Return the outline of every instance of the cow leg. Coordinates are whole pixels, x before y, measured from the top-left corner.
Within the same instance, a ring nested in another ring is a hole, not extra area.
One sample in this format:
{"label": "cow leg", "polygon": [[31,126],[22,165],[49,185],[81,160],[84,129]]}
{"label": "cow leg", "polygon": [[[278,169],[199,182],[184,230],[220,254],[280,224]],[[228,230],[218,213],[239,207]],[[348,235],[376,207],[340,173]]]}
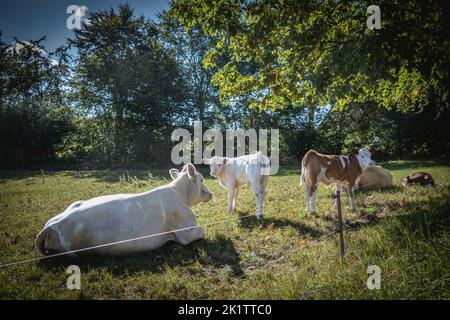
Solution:
{"label": "cow leg", "polygon": [[309,187],[308,194],[309,192],[310,204],[310,212],[312,213],[316,213],[315,203],[316,201],[316,196],[320,181],[323,179],[325,172],[323,169],[318,176],[314,178],[310,179]]}
{"label": "cow leg", "polygon": [[180,231],[175,233],[175,237],[177,241],[178,242],[183,245],[186,245],[194,241],[205,238],[204,237],[204,232],[203,228],[199,227],[191,229],[184,231]]}
{"label": "cow leg", "polygon": [[235,189],[236,189],[234,184],[233,184],[229,186],[228,187],[228,203],[227,212],[231,212],[234,210],[233,201],[234,203]]}
{"label": "cow leg", "polygon": [[312,213],[316,213],[315,203],[316,201],[317,186],[314,182],[314,184],[311,184],[309,188],[309,203],[310,206],[309,211]]}
{"label": "cow leg", "polygon": [[306,210],[309,211],[310,211],[309,200],[310,196],[309,195],[309,188],[310,188],[309,184],[305,182],[304,185],[304,196],[306,204]]}
{"label": "cow leg", "polygon": [[265,198],[269,175],[264,175],[260,177],[260,180],[258,184],[257,193],[258,194],[257,203],[259,200],[258,209],[258,220],[262,219],[263,217],[263,203]]}
{"label": "cow leg", "polygon": [[306,210],[309,211],[310,211],[309,202],[309,180],[306,175],[307,172],[305,168],[302,172],[300,179],[301,179],[301,185],[303,185],[304,189],[304,195],[306,206]]}
{"label": "cow leg", "polygon": [[174,236],[176,241],[184,245],[186,245],[193,241],[205,238],[204,237],[204,231],[202,227],[197,226],[195,216],[192,211],[188,208],[183,208],[186,210],[179,210],[177,218],[176,216],[176,221],[180,222],[173,226],[175,230],[178,229],[191,228],[183,231],[174,232]]}
{"label": "cow leg", "polygon": [[259,189],[259,193],[261,197],[261,201],[262,203],[265,199],[266,192],[268,181],[269,176],[265,175],[261,177]]}
{"label": "cow leg", "polygon": [[347,190],[351,207],[352,210],[355,210],[356,208],[354,197],[354,186],[351,184],[350,183],[347,187],[348,190]]}
{"label": "cow leg", "polygon": [[239,189],[239,187],[235,187],[233,199],[232,206],[232,211],[235,211],[237,206],[237,200]]}
{"label": "cow leg", "polygon": [[252,187],[253,191],[257,206],[257,220],[261,220],[263,218],[262,205],[262,200],[261,195],[259,191],[259,188],[258,183],[252,183]]}

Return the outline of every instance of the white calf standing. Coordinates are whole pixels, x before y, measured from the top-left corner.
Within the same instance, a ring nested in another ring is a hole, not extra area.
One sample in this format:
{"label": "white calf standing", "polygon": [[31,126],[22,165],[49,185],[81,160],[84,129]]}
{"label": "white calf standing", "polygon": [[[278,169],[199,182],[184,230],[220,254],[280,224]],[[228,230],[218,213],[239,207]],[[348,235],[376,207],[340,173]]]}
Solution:
{"label": "white calf standing", "polygon": [[263,202],[265,197],[269,174],[270,164],[270,159],[259,152],[253,154],[234,158],[220,157],[216,156],[210,159],[203,159],[202,162],[209,165],[211,170],[210,174],[219,179],[220,183],[223,187],[228,189],[228,205],[227,212],[235,211],[239,187],[243,185],[248,184],[252,186],[253,192],[256,200],[258,213],[257,214],[257,220],[263,219]]}

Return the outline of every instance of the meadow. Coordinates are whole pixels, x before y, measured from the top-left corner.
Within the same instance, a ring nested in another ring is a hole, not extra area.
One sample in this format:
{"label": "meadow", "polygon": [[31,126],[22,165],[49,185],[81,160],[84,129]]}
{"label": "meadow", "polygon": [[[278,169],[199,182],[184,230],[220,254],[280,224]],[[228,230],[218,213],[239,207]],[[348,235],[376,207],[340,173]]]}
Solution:
{"label": "meadow", "polygon": [[[199,225],[205,225],[205,239],[183,246],[176,243],[168,243],[158,250],[121,257],[103,257],[88,255],[75,258],[60,257],[0,268],[0,299],[293,299],[450,299],[450,163],[443,161],[397,161],[380,163],[393,174],[395,187],[385,190],[361,190],[356,193],[357,211],[351,212],[346,194],[342,198],[345,229],[346,256],[342,259],[339,254],[339,238],[334,229],[334,203],[331,198],[332,190],[324,186],[320,186],[317,203],[318,215],[312,216],[306,212],[302,188],[299,183],[300,168],[296,166],[282,167],[277,175],[270,177],[264,211],[265,218],[263,223],[256,222],[254,197],[247,186],[239,195],[237,212],[226,213],[226,190],[202,168],[208,188],[214,193],[213,201],[193,207]],[[73,201],[109,194],[142,192],[169,182],[168,168],[134,171],[66,171],[50,172],[28,171],[0,171],[0,264],[38,257],[33,240],[49,218],[62,211]],[[414,187],[404,188],[400,185],[404,177],[415,170],[423,170],[433,174],[437,184],[435,188]],[[77,264],[81,271],[81,290],[66,289],[66,267]],[[381,289],[369,290],[366,285],[368,265],[378,265],[381,270]]]}

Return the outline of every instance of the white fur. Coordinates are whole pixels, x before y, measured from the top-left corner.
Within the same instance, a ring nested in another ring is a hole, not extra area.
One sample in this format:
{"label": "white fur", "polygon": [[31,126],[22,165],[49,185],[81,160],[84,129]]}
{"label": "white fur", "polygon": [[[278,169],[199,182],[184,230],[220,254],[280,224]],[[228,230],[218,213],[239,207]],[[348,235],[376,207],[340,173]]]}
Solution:
{"label": "white fur", "polygon": [[236,210],[236,206],[238,190],[242,185],[251,185],[255,198],[257,206],[257,218],[260,219],[263,217],[263,202],[265,198],[268,177],[270,160],[260,152],[253,154],[234,158],[220,157],[214,157],[210,159],[203,159],[202,162],[210,165],[211,175],[218,178],[221,186],[228,189],[228,204],[227,211],[230,212]]}
{"label": "white fur", "polygon": [[339,156],[340,161],[343,168],[345,169],[345,162],[343,158],[343,156]]}
{"label": "white fur", "polygon": [[[70,206],[62,213],[49,220],[36,239],[36,245],[39,251],[44,254],[49,250],[60,252],[64,252],[160,233],[196,225],[196,220],[191,207],[203,201],[211,201],[212,195],[203,183],[201,174],[196,172],[194,167],[194,177],[189,171],[172,169],[171,174],[174,180],[170,183],[147,192],[136,194],[121,194],[97,197],[89,200],[76,202]],[[88,252],[103,254],[125,254],[158,248],[169,240],[175,240],[183,244],[187,244],[203,237],[204,233],[202,228],[196,228],[191,230],[178,232],[94,249]],[[82,242],[82,248],[79,247]]]}

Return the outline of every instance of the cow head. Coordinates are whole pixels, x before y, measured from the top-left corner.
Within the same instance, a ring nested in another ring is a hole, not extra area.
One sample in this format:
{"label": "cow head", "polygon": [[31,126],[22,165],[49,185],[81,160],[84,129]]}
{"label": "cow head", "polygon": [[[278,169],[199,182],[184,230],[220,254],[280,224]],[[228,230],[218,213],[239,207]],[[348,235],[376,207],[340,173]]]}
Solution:
{"label": "cow head", "polygon": [[227,162],[227,158],[215,156],[210,159],[202,159],[202,163],[205,164],[210,165],[210,175],[216,177],[220,176],[224,167],[224,166]]}
{"label": "cow head", "polygon": [[360,165],[363,170],[370,166],[374,164],[374,162],[371,158],[372,155],[370,151],[365,148],[361,148],[358,150],[354,150],[353,152],[356,156]]}
{"label": "cow head", "polygon": [[405,187],[409,185],[410,183],[410,177],[408,176],[405,178],[404,179],[402,185]]}
{"label": "cow head", "polygon": [[201,173],[197,172],[193,164],[189,163],[183,167],[182,171],[175,169],[170,169],[169,172],[173,180],[186,180],[186,191],[188,195],[189,205],[192,206],[197,204],[201,202],[206,202],[212,200],[212,194],[209,190],[204,184],[203,177]]}

